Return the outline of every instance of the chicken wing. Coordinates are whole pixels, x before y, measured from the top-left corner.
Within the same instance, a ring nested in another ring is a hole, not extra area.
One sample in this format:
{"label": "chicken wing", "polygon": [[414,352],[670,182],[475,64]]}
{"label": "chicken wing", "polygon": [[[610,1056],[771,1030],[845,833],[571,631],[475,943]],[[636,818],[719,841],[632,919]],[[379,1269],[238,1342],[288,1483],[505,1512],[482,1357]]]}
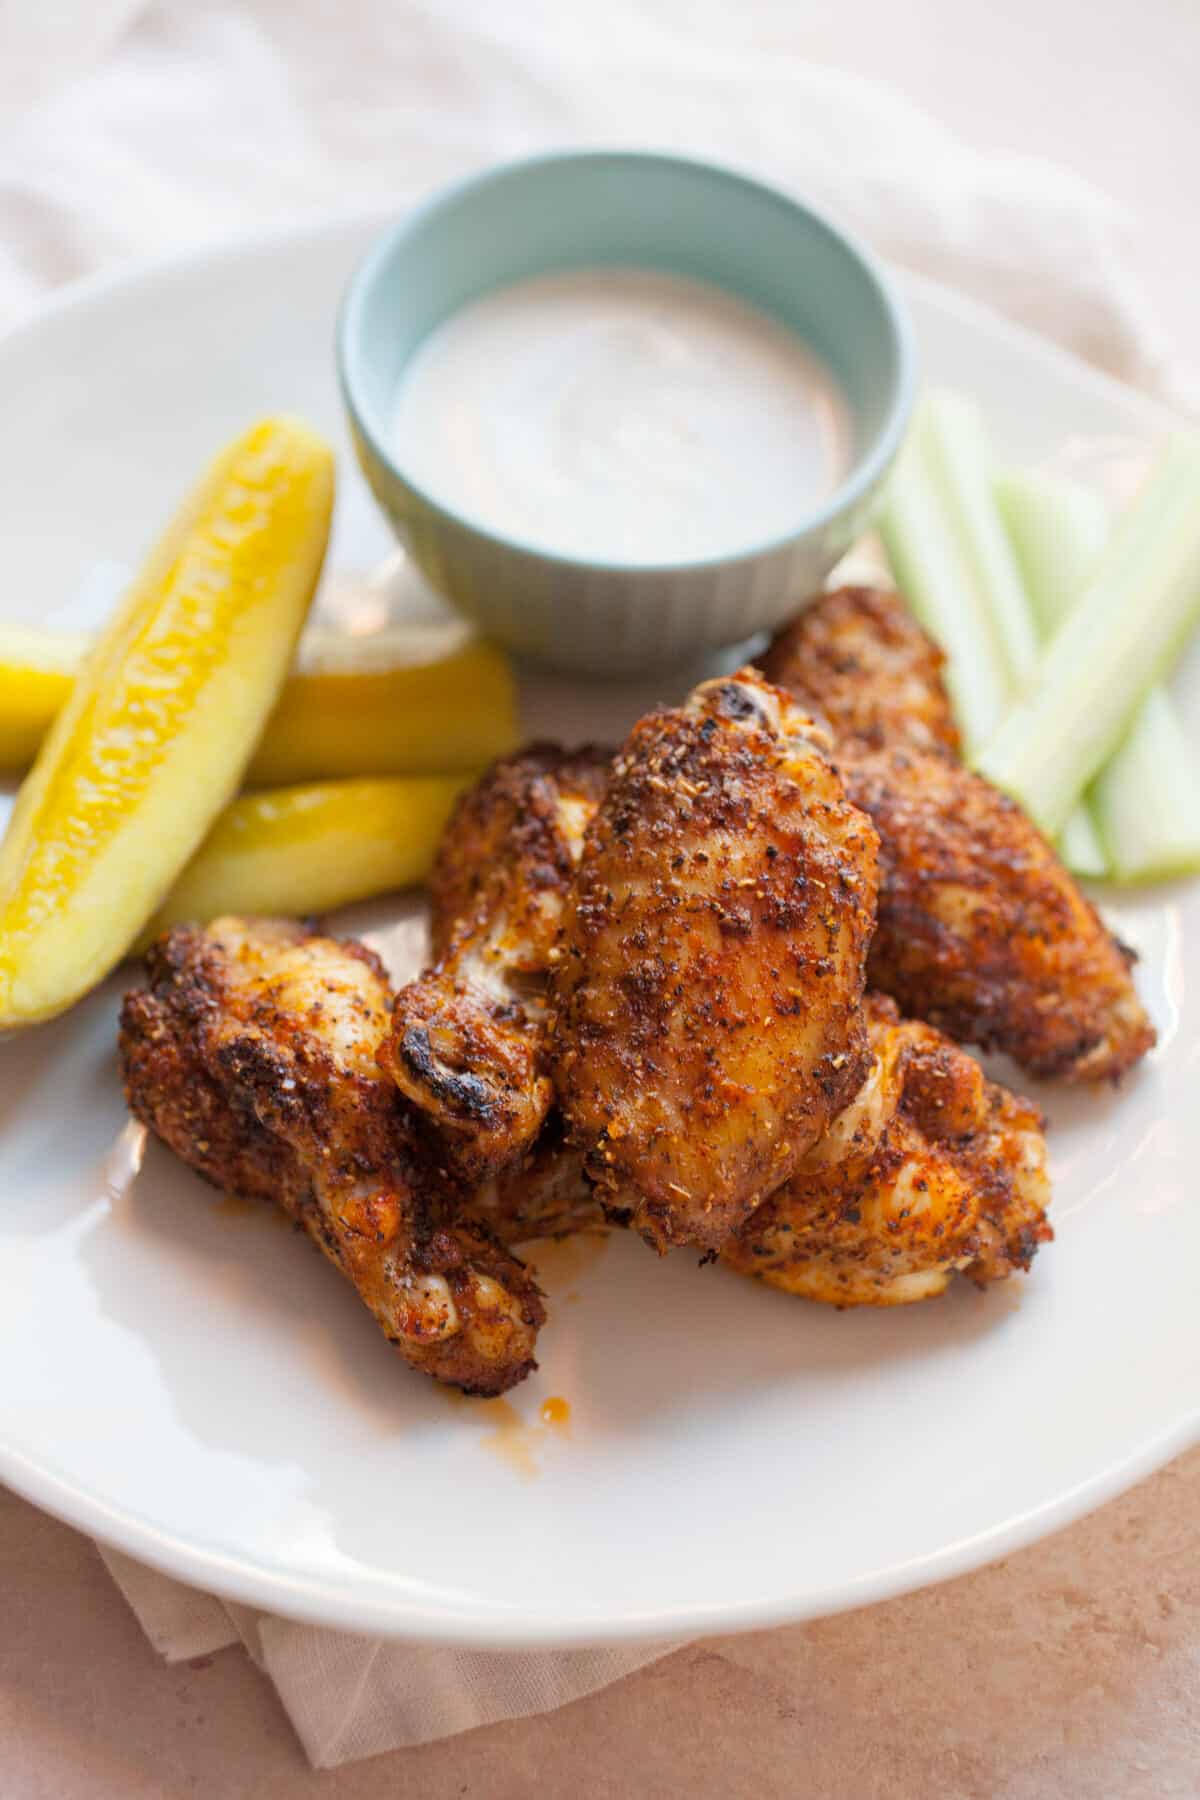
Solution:
{"label": "chicken wing", "polygon": [[1151,1049],[1156,1035],[1132,984],[1130,953],[1114,938],[1048,843],[1019,807],[947,754],[955,748],[949,705],[939,674],[941,654],[904,614],[898,597],[847,589],[818,599],[775,639],[765,664],[805,704],[819,703],[837,738],[839,767],[850,799],[872,818],[881,838],[878,922],[868,966],[871,984],[894,996],[903,1010],[964,1041],[1007,1052],[1032,1075],[1078,1082],[1118,1077]]}
{"label": "chicken wing", "polygon": [[962,1041],[1004,1051],[1033,1076],[1078,1082],[1118,1078],[1153,1046],[1156,1034],[1131,982],[1132,955],[1115,938],[1023,810],[981,778],[942,757],[905,750],[884,750],[845,765],[846,788],[877,825],[881,837],[879,918],[869,964],[871,981],[895,998],[905,1012],[924,1019]]}
{"label": "chicken wing", "polygon": [[610,767],[611,753],[589,748],[569,753],[553,745],[537,745],[495,765],[461,801],[443,836],[431,883],[434,967],[399,992],[379,1061],[398,1087],[440,1130],[455,1164],[476,1180],[513,1163],[534,1143],[552,1103],[553,1087],[544,1065],[545,990],[550,951],[558,936],[565,893],[577,863],[584,829],[597,805]]}
{"label": "chicken wing", "polygon": [[413,1366],[471,1393],[499,1394],[528,1374],[544,1310],[536,1283],[520,1263],[476,1225],[457,1221],[458,1198],[421,1142],[409,1110],[376,1066],[376,1049],[387,1025],[390,994],[382,966],[364,946],[323,937],[289,922],[226,918],[201,931],[177,928],[155,944],[148,958],[149,984],[125,997],[119,1041],[128,1102],[133,1113],[207,1180],[241,1194],[273,1200],[298,1222],[354,1286],[392,1343]]}
{"label": "chicken wing", "polygon": [[901,1019],[893,1002],[871,995],[868,1006],[874,1063],[865,1085],[785,1186],[765,1202],[720,1255],[726,1266],[801,1296],[841,1306],[907,1304],[940,1295],[957,1269],[982,1286],[1028,1268],[1038,1247],[1053,1235],[1044,1213],[1050,1199],[1041,1119],[1036,1108],[986,1078],[973,1058],[927,1025]]}
{"label": "chicken wing", "polygon": [[946,658],[938,646],[921,630],[897,593],[856,585],[827,593],[810,603],[776,635],[762,660],[763,673],[830,724],[839,757],[898,745],[959,755],[961,740],[941,674]]}
{"label": "chicken wing", "polygon": [[[725,1266],[806,1298],[839,1306],[909,1304],[941,1294],[957,1269],[981,1286],[1028,1268],[1037,1249],[1054,1235],[1046,1218],[1049,1191],[1042,1123],[1036,1108],[985,1078],[975,1059],[927,1025],[901,1019],[892,1001],[870,993],[865,1002],[872,1054],[872,1067],[860,1092],[805,1157],[792,1179],[764,1202],[718,1254]],[[584,1174],[582,1156],[564,1147],[553,1133],[538,1146],[526,1169],[480,1191],[470,1203],[503,1241],[516,1244],[601,1226],[606,1216]],[[606,1217],[615,1219],[621,1206],[610,1203]]]}
{"label": "chicken wing", "polygon": [[[910,1302],[941,1292],[957,1267],[979,1282],[995,1281],[1028,1264],[1038,1245],[1052,1235],[1044,1215],[1048,1193],[1041,1125],[1033,1108],[983,1078],[976,1062],[929,1027],[899,1018],[894,1004],[879,994],[868,994],[864,1004],[873,1061],[864,1086],[805,1159],[793,1181],[764,1204],[720,1254],[726,1265],[815,1299],[842,1306]],[[503,1242],[515,1244],[603,1227],[607,1216],[584,1170],[584,1155],[564,1142],[561,1121],[552,1114],[536,1144],[519,1162],[473,1187],[466,1205]],[[440,885],[435,895],[435,938],[453,935],[455,906],[468,907],[476,885],[475,868],[518,853],[512,841],[487,843],[469,829],[454,841],[455,887]],[[637,1202],[609,1189],[607,1219],[619,1221],[636,1211]],[[579,806],[584,827],[595,809],[595,801]]]}
{"label": "chicken wing", "polygon": [[868,1057],[861,1007],[867,946],[874,918],[877,838],[868,820],[848,802],[826,755],[827,737],[787,696],[749,669],[700,686],[683,708],[649,715],[636,727],[621,754],[585,840],[551,983],[556,1084],[571,1140],[585,1152],[588,1172],[607,1196],[633,1191],[636,1227],[659,1249],[687,1243],[715,1249],[783,1179],[860,1087]]}

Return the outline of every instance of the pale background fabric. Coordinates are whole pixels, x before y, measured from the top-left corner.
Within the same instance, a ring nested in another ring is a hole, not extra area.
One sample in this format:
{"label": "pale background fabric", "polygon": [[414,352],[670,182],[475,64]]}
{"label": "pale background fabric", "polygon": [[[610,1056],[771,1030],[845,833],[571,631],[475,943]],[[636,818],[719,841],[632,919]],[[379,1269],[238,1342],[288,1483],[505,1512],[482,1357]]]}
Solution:
{"label": "pale background fabric", "polygon": [[[805,60],[790,5],[628,4],[593,9],[544,4],[279,4],[142,6],[131,0],[30,7],[0,1],[0,320],[18,317],[52,283],[127,259],[347,205],[394,203],[472,163],[554,144],[641,142],[719,155],[805,190],[893,256],[968,290],[1127,377],[1187,399],[1195,390],[1131,270],[1130,222],[1092,182],[1008,144],[979,149],[885,86]],[[646,1657],[491,1658],[397,1651],[232,1610],[119,1559],[113,1570],[161,1653],[194,1659],[238,1635],[273,1679],[314,1762],[325,1763],[552,1706],[600,1687]],[[918,0],[906,13],[914,33],[932,8]],[[1085,15],[1104,32],[1105,6]],[[961,94],[947,95],[961,122]]]}
{"label": "pale background fabric", "polygon": [[713,154],[799,188],[895,257],[974,293],[1129,378],[1162,384],[1167,345],[1123,253],[1121,212],[1093,183],[1017,148],[980,152],[894,91],[851,72],[811,64],[790,49],[786,4],[729,7],[724,0],[606,0],[603,13],[550,0],[353,0],[237,0],[231,4],[81,0],[37,9],[8,0],[0,66],[0,317],[25,307],[49,284],[136,255],[216,239],[234,230],[374,201],[389,205],[482,161],[565,144],[636,144]]}

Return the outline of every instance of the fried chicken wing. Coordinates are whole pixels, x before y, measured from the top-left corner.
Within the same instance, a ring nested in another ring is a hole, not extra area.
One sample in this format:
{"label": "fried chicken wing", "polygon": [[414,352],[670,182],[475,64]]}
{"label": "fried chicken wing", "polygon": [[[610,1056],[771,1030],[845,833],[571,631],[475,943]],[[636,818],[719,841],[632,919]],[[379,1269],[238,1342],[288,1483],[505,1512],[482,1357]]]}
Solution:
{"label": "fried chicken wing", "polygon": [[786,1185],[766,1201],[720,1255],[726,1266],[801,1296],[839,1306],[908,1304],[941,1294],[957,1269],[981,1286],[1028,1268],[1038,1246],[1053,1235],[1045,1216],[1049,1195],[1041,1117],[1034,1107],[986,1078],[973,1058],[927,1025],[901,1019],[893,1002],[871,995],[868,1006],[874,1063],[865,1085]]}
{"label": "fried chicken wing", "polygon": [[588,1171],[605,1195],[635,1194],[634,1224],[658,1249],[688,1243],[714,1249],[793,1168],[860,1086],[868,1056],[861,1009],[866,951],[874,916],[877,838],[868,820],[849,803],[825,753],[827,738],[800,709],[751,669],[700,686],[685,706],[643,718],[617,759],[569,894],[552,985],[556,1085],[572,1141],[585,1152]]}
{"label": "fried chicken wing", "polygon": [[1118,1078],[1153,1046],[1156,1034],[1132,984],[1130,953],[1123,948],[1022,809],[980,777],[941,757],[905,750],[881,750],[845,766],[846,789],[875,822],[881,837],[879,917],[869,965],[871,981],[895,998],[905,1012],[922,1018],[960,1040],[1004,1051],[1033,1076],[1078,1082]]}
{"label": "fried chicken wing", "polygon": [[458,1196],[441,1177],[402,1100],[377,1067],[376,1050],[388,1023],[389,989],[381,964],[363,945],[332,940],[285,921],[226,919],[203,930],[174,929],[148,955],[148,985],[125,997],[119,1043],[130,1110],[204,1178],[235,1193],[273,1200],[297,1221],[353,1285],[392,1343],[413,1366],[475,1394],[501,1393],[529,1372],[544,1310],[536,1284],[523,1266],[477,1225],[457,1220]]}
{"label": "fried chicken wing", "polygon": [[765,662],[803,704],[819,704],[837,737],[837,760],[849,796],[876,824],[881,843],[878,918],[868,969],[871,984],[894,996],[905,1013],[928,1021],[958,1039],[1007,1052],[1030,1074],[1079,1082],[1119,1077],[1152,1047],[1156,1035],[1132,984],[1130,955],[1115,939],[1049,844],[1019,807],[948,754],[956,747],[937,649],[905,615],[898,597],[845,589],[817,600],[777,637]]}
{"label": "fried chicken wing", "polygon": [[553,745],[536,745],[495,765],[459,803],[442,839],[431,883],[434,967],[399,992],[379,1061],[398,1087],[440,1129],[455,1163],[474,1180],[512,1164],[535,1142],[551,1104],[554,1089],[544,1065],[545,989],[550,952],[557,939],[565,894],[578,860],[584,829],[600,799],[612,755],[589,747],[569,753]]}
{"label": "fried chicken wing", "polygon": [[[838,1306],[909,1304],[941,1294],[957,1270],[982,1286],[1028,1268],[1038,1247],[1054,1235],[1046,1218],[1049,1191],[1042,1123],[1036,1108],[985,1078],[976,1060],[928,1025],[901,1019],[893,1001],[871,993],[865,1001],[873,1063],[862,1089],[805,1157],[793,1178],[763,1203],[718,1254],[725,1266],[805,1298]],[[534,1153],[527,1168],[473,1196],[471,1204],[502,1240],[516,1244],[600,1226],[606,1216],[586,1179],[581,1155],[564,1147],[553,1132]],[[609,1220],[621,1210],[610,1203]]]}
{"label": "fried chicken wing", "polygon": [[[871,1069],[864,1086],[805,1158],[793,1181],[764,1203],[720,1253],[726,1265],[812,1299],[840,1305],[909,1303],[941,1292],[957,1267],[982,1284],[1027,1266],[1037,1246],[1052,1235],[1043,1213],[1049,1197],[1040,1122],[1034,1109],[985,1079],[975,1061],[926,1025],[900,1019],[892,1001],[869,993],[863,1006],[870,1037]],[[537,1142],[520,1160],[472,1187],[466,1206],[504,1243],[517,1244],[628,1221],[637,1212],[638,1199],[609,1188],[607,1215],[585,1173],[583,1152],[566,1145],[561,1121],[552,1114]],[[519,853],[511,836],[499,844],[468,828],[454,842],[455,883],[435,890],[435,939],[453,936],[456,908],[468,909],[476,887],[476,870]],[[595,810],[595,800],[580,805],[582,827]],[[553,933],[541,939],[544,953],[552,949]]]}
{"label": "fried chicken wing", "polygon": [[829,723],[840,757],[900,744],[958,755],[962,744],[941,674],[945,655],[917,624],[898,595],[878,588],[852,586],[824,594],[804,608],[773,640],[761,662],[764,674]]}

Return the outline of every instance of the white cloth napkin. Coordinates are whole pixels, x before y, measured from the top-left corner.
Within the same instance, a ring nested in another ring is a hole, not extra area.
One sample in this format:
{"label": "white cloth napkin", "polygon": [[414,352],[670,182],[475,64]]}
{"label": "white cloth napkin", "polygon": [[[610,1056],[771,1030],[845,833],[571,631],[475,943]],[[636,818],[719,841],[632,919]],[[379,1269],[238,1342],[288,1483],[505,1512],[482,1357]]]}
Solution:
{"label": "white cloth napkin", "polygon": [[47,285],[124,259],[348,206],[393,205],[480,162],[568,144],[659,146],[721,158],[800,190],[892,257],[967,291],[1130,380],[1158,388],[1175,384],[1161,330],[1121,254],[1123,219],[1106,196],[1069,170],[1017,152],[977,152],[899,94],[854,74],[804,62],[790,46],[788,10],[769,0],[608,0],[602,13],[545,0],[350,0],[333,8],[323,0],[62,0],[41,8],[0,0],[0,320],[30,306]]}
{"label": "white cloth napkin", "polygon": [[452,1735],[489,1723],[549,1711],[598,1690],[669,1653],[676,1645],[653,1644],[551,1653],[495,1653],[399,1645],[357,1635],[307,1627],[216,1598],[168,1578],[101,1544],[99,1552],[153,1645],[168,1663],[185,1661],[240,1642],[274,1684],[313,1766],[320,1768]]}
{"label": "white cloth napkin", "polygon": [[[484,161],[569,143],[655,145],[729,160],[807,195],[894,259],[956,285],[1126,378],[1188,399],[1191,379],[1172,367],[1150,308],[1121,257],[1122,220],[1105,197],[1071,172],[1022,155],[978,153],[892,90],[797,58],[771,0],[610,0],[601,14],[545,0],[361,0],[334,8],[317,0],[190,1],[76,0],[38,8],[0,0],[0,322],[16,317],[53,283],[128,259],[345,206],[400,206],[418,191]],[[176,1661],[240,1641],[275,1684],[312,1762],[320,1767],[561,1705],[666,1654],[671,1645],[524,1656],[414,1649],[298,1625],[208,1597],[102,1548],[106,1562],[157,1650]]]}

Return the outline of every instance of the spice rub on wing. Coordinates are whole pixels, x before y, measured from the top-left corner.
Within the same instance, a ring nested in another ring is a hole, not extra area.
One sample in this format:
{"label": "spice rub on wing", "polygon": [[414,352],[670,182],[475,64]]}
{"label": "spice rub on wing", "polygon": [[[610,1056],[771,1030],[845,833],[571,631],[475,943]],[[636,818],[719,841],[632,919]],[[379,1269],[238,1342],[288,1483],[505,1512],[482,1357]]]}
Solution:
{"label": "spice rub on wing", "polygon": [[634,1195],[634,1224],[660,1250],[681,1243],[716,1249],[798,1162],[859,1087],[869,1062],[861,1003],[875,903],[876,833],[848,799],[827,756],[827,735],[781,691],[747,669],[700,686],[682,708],[651,714],[639,723],[619,755],[598,812],[586,834],[551,984],[556,1086],[568,1129],[602,1195]]}
{"label": "spice rub on wing", "polygon": [[544,1309],[530,1273],[478,1225],[458,1220],[459,1196],[441,1174],[395,1090],[378,1069],[375,1052],[387,1024],[390,993],[381,964],[364,946],[319,935],[289,921],[223,919],[201,931],[178,927],[158,942],[147,957],[148,983],[125,997],[119,1043],[130,1110],[203,1177],[236,1193],[272,1200],[296,1220],[354,1287],[391,1342],[413,1366],[472,1393],[499,1394],[529,1373]]}

